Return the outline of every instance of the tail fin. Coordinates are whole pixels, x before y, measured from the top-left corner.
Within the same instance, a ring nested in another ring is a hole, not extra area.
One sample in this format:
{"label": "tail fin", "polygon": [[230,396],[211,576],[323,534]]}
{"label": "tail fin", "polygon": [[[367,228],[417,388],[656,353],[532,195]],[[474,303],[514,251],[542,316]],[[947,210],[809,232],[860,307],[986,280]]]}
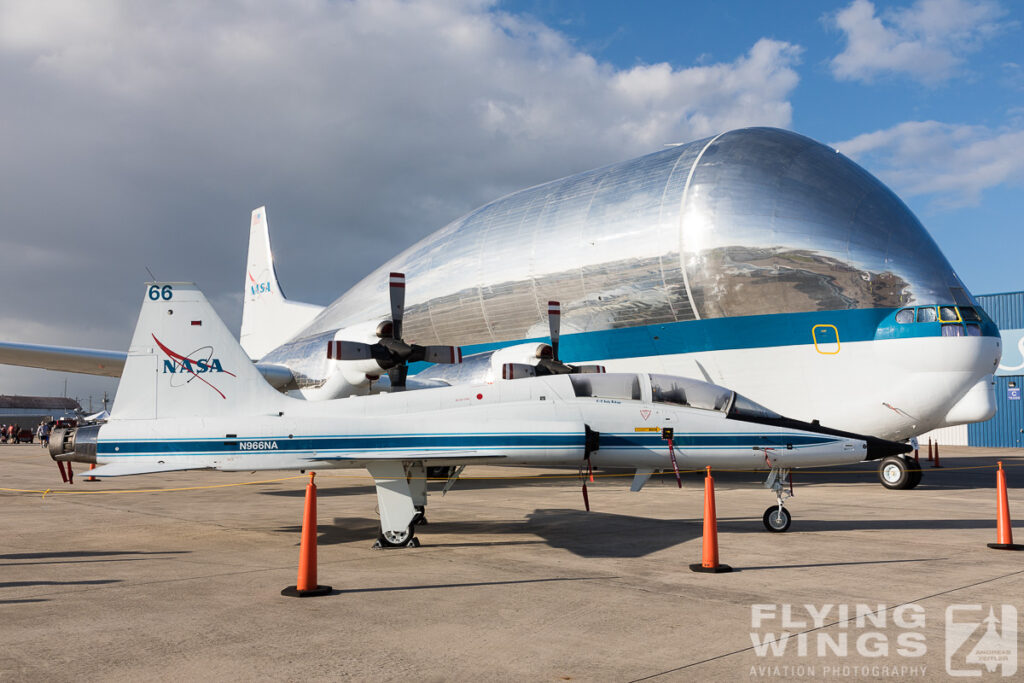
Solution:
{"label": "tail fin", "polygon": [[111,419],[148,419],[182,417],[204,417],[278,412],[288,399],[271,387],[264,379],[199,289],[192,283],[162,283],[147,283],[142,306],[111,413]]}
{"label": "tail fin", "polygon": [[284,296],[277,279],[270,242],[266,208],[260,207],[252,212],[246,274],[244,288],[243,312],[240,339],[242,347],[253,360],[258,360],[305,327],[324,307],[289,301]]}

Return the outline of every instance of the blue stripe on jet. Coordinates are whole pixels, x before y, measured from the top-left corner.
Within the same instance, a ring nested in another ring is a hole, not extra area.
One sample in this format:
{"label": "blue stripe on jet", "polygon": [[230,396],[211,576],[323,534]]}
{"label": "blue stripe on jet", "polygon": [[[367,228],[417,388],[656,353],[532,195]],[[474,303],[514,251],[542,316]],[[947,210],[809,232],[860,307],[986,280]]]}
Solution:
{"label": "blue stripe on jet", "polygon": [[[327,437],[295,438],[243,437],[238,439],[99,441],[96,454],[104,456],[295,452],[432,451],[475,450],[506,451],[580,447],[584,445],[584,434],[492,434],[488,435],[434,435]],[[731,434],[676,434],[673,445],[680,449],[725,449],[800,448],[834,443],[837,439],[820,435],[739,433]],[[625,434],[602,434],[600,447],[605,450],[642,448],[655,449],[668,447],[659,434]],[[275,442],[277,447],[242,449],[240,443]]]}
{"label": "blue stripe on jet", "polygon": [[[97,445],[97,455],[115,456],[127,454],[179,454],[201,451],[205,453],[276,452],[327,450],[333,451],[404,450],[508,450],[583,447],[585,438],[583,432],[570,434],[500,434],[377,436],[292,438],[250,437],[198,440],[100,441]],[[242,448],[240,443],[275,442],[276,448]]]}

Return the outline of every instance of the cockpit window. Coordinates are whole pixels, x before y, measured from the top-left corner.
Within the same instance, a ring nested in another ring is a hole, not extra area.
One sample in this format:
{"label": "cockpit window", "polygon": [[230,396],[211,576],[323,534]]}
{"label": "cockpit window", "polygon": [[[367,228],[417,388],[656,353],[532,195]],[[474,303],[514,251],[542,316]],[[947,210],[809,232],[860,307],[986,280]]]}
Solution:
{"label": "cockpit window", "polygon": [[781,416],[773,411],[752,401],[744,396],[737,394],[732,409],[729,414],[734,414],[758,418],[780,418]]}
{"label": "cockpit window", "polygon": [[917,322],[921,323],[932,322],[936,322],[937,320],[936,310],[934,306],[927,307],[922,307],[917,309]]}
{"label": "cockpit window", "polygon": [[914,309],[910,308],[900,310],[896,315],[895,318],[898,323],[906,324],[914,322],[915,315],[914,314]]}
{"label": "cockpit window", "polygon": [[939,306],[939,318],[940,322],[959,322],[960,320],[959,316],[955,307],[951,306]]}
{"label": "cockpit window", "polygon": [[650,375],[652,386],[652,398],[654,402],[665,403],[721,412],[727,412],[731,404],[734,392],[719,386],[692,379],[673,376]]}
{"label": "cockpit window", "polygon": [[958,308],[963,321],[980,322],[981,318],[975,307],[963,306]]}
{"label": "cockpit window", "polygon": [[941,334],[945,337],[956,337],[965,336],[965,332],[963,326],[959,324],[943,324],[941,327]]}
{"label": "cockpit window", "polygon": [[967,336],[980,337],[981,335],[981,329],[979,325],[975,323],[968,323],[964,326],[966,327]]}
{"label": "cockpit window", "polygon": [[595,397],[628,400],[641,400],[641,394],[639,377],[635,375],[585,373],[569,375],[576,397]]}

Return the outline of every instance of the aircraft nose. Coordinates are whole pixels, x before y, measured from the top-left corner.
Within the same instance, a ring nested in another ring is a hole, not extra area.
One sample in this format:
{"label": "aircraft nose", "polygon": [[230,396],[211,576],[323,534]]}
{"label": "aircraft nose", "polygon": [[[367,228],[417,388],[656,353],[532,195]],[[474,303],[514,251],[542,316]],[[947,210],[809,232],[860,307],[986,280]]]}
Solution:
{"label": "aircraft nose", "polygon": [[910,444],[886,440],[874,437],[866,437],[867,449],[866,460],[872,460],[881,459],[893,455],[897,455],[909,452],[914,449]]}

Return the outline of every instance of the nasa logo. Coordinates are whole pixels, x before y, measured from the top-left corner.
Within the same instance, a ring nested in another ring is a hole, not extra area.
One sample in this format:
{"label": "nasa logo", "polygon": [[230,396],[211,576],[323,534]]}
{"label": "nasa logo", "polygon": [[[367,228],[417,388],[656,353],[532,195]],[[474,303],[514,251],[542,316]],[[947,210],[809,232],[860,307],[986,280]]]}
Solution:
{"label": "nasa logo", "polygon": [[207,372],[224,372],[220,360],[215,358],[208,360],[200,359],[193,361],[185,356],[181,361],[171,360],[164,360],[163,373],[174,373],[178,372],[199,374]]}
{"label": "nasa logo", "polygon": [[269,280],[264,280],[263,278],[267,272],[260,273],[260,281],[252,276],[251,272],[246,272],[250,282],[249,288],[251,296],[256,296],[260,294],[271,292],[271,285]]}
{"label": "nasa logo", "polygon": [[[234,373],[224,370],[220,359],[213,357],[213,350],[211,346],[202,347],[186,355],[180,354],[170,349],[157,338],[154,334],[150,334],[158,346],[170,359],[163,361],[162,373],[171,375],[170,386],[177,387],[190,383],[194,380],[198,380],[211,388],[222,398],[226,399],[226,395],[201,375],[220,373],[235,377]],[[184,381],[174,381],[179,377],[183,377]]]}

